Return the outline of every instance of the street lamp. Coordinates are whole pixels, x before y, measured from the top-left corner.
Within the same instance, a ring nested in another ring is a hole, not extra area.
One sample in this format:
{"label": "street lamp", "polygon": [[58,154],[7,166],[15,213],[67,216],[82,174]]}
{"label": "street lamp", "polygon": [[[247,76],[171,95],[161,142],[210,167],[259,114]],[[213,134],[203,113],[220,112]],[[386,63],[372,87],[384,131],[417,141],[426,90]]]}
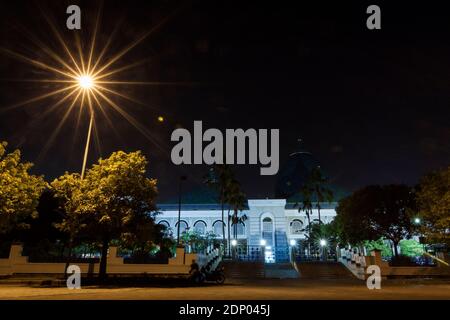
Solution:
{"label": "street lamp", "polygon": [[[94,112],[93,112],[91,104],[89,103],[90,107],[89,109],[90,115],[90,119],[87,137],[84,154],[81,175],[81,179],[83,179],[85,174],[86,165],[89,149],[89,147],[91,135],[94,119]],[[92,88],[94,88],[95,84],[94,79],[92,76],[88,75],[81,75],[78,79],[78,86],[80,90],[83,90],[83,93],[90,92]],[[87,98],[90,99],[90,97]]]}
{"label": "street lamp", "polygon": [[231,245],[234,247],[238,246],[237,245],[237,241],[238,240],[235,239],[231,240]]}
{"label": "street lamp", "polygon": [[265,239],[261,239],[260,241],[260,245],[262,246],[266,246],[266,240]]}
{"label": "street lamp", "polygon": [[416,217],[414,220],[414,223],[417,225],[421,223],[421,222],[420,218]]}
{"label": "street lamp", "polygon": [[321,239],[320,242],[321,249],[322,259],[324,259],[324,251],[326,244],[327,246],[327,241],[325,239]]}
{"label": "street lamp", "polygon": [[290,246],[294,247],[296,245],[296,241],[293,239],[291,239],[290,242]]}

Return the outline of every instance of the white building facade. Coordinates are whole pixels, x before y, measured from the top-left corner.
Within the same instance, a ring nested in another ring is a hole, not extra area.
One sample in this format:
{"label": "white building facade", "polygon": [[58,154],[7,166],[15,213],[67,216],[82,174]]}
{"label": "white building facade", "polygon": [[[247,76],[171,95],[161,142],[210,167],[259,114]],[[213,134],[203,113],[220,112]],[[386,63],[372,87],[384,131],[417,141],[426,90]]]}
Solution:
{"label": "white building facade", "polygon": [[[299,241],[305,239],[305,232],[308,226],[308,220],[306,214],[293,204],[287,203],[285,199],[254,199],[248,201],[247,208],[239,212],[240,217],[245,215],[247,219],[237,226],[237,240],[245,242],[247,247],[257,247],[263,245],[275,252],[288,252],[289,245],[293,245]],[[208,232],[214,233],[217,238],[222,238],[222,209],[220,204],[183,204],[180,211],[180,234],[188,230],[204,234]],[[177,234],[179,208],[177,204],[158,205],[161,213],[156,219],[157,223],[163,224],[169,229],[175,238]],[[336,203],[320,203],[320,218],[323,223],[330,223],[336,215]],[[318,209],[314,207],[311,217],[311,221],[318,221],[319,217]],[[229,210],[225,207],[224,214],[226,223]],[[225,226],[226,237],[228,238],[227,230],[229,226]],[[278,256],[278,260],[282,260],[286,257]],[[231,240],[235,234],[231,231]]]}

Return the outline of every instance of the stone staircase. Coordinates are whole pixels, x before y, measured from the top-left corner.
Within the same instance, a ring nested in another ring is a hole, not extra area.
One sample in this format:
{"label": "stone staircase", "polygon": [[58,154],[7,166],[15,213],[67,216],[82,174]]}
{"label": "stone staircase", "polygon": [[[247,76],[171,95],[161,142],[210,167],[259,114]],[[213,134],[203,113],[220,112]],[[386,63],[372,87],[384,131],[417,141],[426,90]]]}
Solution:
{"label": "stone staircase", "polygon": [[264,262],[230,261],[222,261],[225,268],[225,277],[232,279],[260,279],[265,278]]}
{"label": "stone staircase", "polygon": [[300,275],[300,279],[317,279],[321,280],[334,279],[356,279],[352,273],[339,262],[329,262],[316,261],[312,262],[298,262],[297,265]]}
{"label": "stone staircase", "polygon": [[265,278],[278,279],[294,279],[299,278],[299,274],[298,273],[294,268],[291,263],[277,263],[275,264],[266,264],[265,267]]}
{"label": "stone staircase", "polygon": [[275,231],[275,262],[278,263],[287,263],[290,261],[289,252],[289,245],[288,245],[286,233],[281,231]]}

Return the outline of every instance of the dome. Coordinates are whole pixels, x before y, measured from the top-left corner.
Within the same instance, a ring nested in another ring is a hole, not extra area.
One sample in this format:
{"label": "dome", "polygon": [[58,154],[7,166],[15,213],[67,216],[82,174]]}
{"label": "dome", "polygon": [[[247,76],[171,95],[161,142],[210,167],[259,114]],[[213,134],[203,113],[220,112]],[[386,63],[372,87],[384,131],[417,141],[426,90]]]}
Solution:
{"label": "dome", "polygon": [[288,160],[280,169],[277,178],[275,189],[275,194],[276,198],[289,198],[300,190],[306,181],[312,169],[320,165],[319,161],[313,157],[311,153],[302,151],[293,153],[290,155]]}

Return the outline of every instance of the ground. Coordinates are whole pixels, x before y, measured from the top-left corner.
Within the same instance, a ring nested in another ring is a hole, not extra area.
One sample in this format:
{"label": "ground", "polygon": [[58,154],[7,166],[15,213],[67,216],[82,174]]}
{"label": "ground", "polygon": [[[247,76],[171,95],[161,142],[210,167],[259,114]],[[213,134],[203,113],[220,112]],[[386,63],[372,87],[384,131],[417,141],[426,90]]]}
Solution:
{"label": "ground", "polygon": [[386,280],[382,282],[382,288],[378,290],[368,290],[364,281],[354,280],[308,280],[304,279],[286,280],[267,280],[239,281],[229,282],[223,285],[208,285],[200,287],[110,287],[106,288],[94,287],[85,287],[79,290],[70,290],[66,288],[50,288],[19,285],[10,285],[0,284],[0,299],[40,299],[45,300],[62,299],[70,299],[89,300],[102,299],[141,300],[145,299],[156,300],[160,299],[167,300],[218,300],[227,299],[240,300],[253,299],[257,300],[264,299],[272,300],[279,299],[406,299],[450,299],[450,280]]}

